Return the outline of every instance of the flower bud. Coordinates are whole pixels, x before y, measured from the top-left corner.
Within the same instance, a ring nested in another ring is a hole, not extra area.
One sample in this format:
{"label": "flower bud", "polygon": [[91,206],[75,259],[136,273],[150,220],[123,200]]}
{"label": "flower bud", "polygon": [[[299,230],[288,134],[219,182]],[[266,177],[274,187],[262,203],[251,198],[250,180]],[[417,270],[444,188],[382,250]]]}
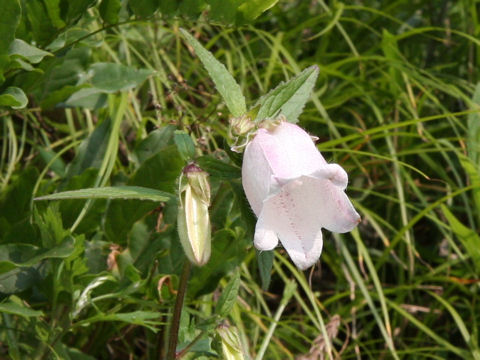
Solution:
{"label": "flower bud", "polygon": [[211,250],[211,228],[208,209],[210,202],[210,188],[208,180],[208,174],[199,167],[192,163],[185,167],[180,178],[180,189],[179,193],[180,201],[177,220],[178,232],[181,244],[188,259],[195,265],[201,266],[209,261]]}
{"label": "flower bud", "polygon": [[224,325],[217,328],[217,332],[221,339],[222,350],[223,354],[223,358],[227,360],[243,360],[244,356],[242,350],[238,333],[235,327]]}

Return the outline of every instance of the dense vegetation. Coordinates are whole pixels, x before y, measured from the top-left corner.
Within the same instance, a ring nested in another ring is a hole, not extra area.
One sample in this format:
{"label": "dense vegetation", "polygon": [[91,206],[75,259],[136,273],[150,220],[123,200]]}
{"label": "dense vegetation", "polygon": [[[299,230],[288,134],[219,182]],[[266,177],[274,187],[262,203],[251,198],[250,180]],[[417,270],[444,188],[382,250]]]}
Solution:
{"label": "dense vegetation", "polygon": [[[207,265],[192,268],[179,325],[177,359],[225,358],[228,351],[243,359],[480,359],[480,85],[480,4],[479,0],[397,1],[205,0],[159,1],[91,0],[2,0],[0,19],[0,358],[18,359],[157,359],[166,357],[174,307],[186,261],[177,233],[178,177],[192,159],[209,174],[211,193],[212,253]],[[241,183],[241,155],[230,151],[233,141],[229,127],[232,108],[204,66],[182,27],[231,72],[252,110],[280,83],[301,78],[315,81],[312,94],[298,118],[301,126],[320,139],[316,143],[327,161],[341,164],[349,173],[348,193],[363,220],[356,229],[347,235],[324,232],[324,248],[318,265],[304,273],[295,268],[282,248],[260,254],[252,245],[255,218],[246,202]],[[37,197],[76,189],[135,186],[151,189],[149,202],[111,193],[100,198],[33,201]]]}

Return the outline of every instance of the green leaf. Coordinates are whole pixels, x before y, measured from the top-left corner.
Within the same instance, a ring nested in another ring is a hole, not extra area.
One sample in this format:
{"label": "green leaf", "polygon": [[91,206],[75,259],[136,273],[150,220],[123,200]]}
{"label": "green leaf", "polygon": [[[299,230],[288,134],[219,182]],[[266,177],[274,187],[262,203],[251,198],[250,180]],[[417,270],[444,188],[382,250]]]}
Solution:
{"label": "green leaf", "polygon": [[175,129],[175,126],[171,125],[167,125],[149,133],[147,137],[144,139],[135,147],[134,154],[138,163],[140,164],[150,157],[156,154],[166,147],[172,144],[172,140]]}
{"label": "green leaf", "polygon": [[[176,181],[184,166],[184,162],[180,157],[176,147],[172,145],[161,150],[161,151],[145,160],[130,180],[127,185],[145,187],[155,189],[172,194],[176,192]],[[121,238],[124,239],[129,232],[134,223],[140,219],[159,205],[158,203],[133,200],[128,200],[121,202],[111,202],[106,215],[105,228],[107,236],[116,242]],[[171,207],[176,211],[176,204],[172,200],[163,211],[163,215]]]}
{"label": "green leaf", "polygon": [[304,70],[298,75],[287,82],[282,83],[258,100],[256,105],[260,105],[255,121],[262,121],[263,119],[270,118],[283,114],[289,122],[295,123],[298,121],[298,117],[301,113],[305,104],[309,98],[316,81],[319,72],[318,67],[314,65]]}
{"label": "green leaf", "polygon": [[388,83],[391,93],[397,96],[400,92],[403,85],[402,75],[398,65],[403,63],[398,46],[397,40],[396,36],[392,34],[387,30],[383,28],[381,47],[386,59],[388,60],[389,69],[388,69],[390,77]]}
{"label": "green leaf", "polygon": [[178,13],[182,16],[189,17],[193,19],[191,20],[196,20],[195,18],[199,16],[207,7],[207,4],[205,0],[182,0],[179,5],[178,9]]}
{"label": "green leaf", "polygon": [[222,277],[237,267],[243,260],[247,253],[246,248],[249,242],[245,236],[238,236],[232,231],[223,229],[215,232],[212,241],[212,251],[210,261],[202,267],[194,267],[192,271],[192,276],[190,280],[187,295],[194,298],[201,295],[214,291]]}
{"label": "green leaf", "polygon": [[472,108],[478,111],[468,115],[467,124],[467,148],[469,157],[478,169],[480,169],[480,83],[477,83],[473,96],[472,101]]}
{"label": "green leaf", "polygon": [[[94,168],[88,168],[78,175],[75,175],[62,182],[56,191],[71,191],[94,187],[98,176],[98,169]],[[77,229],[78,234],[85,230],[87,232],[97,228],[101,224],[103,216],[105,212],[107,200],[100,200],[93,201],[86,214]],[[87,201],[83,199],[70,199],[48,205],[59,206],[59,211],[66,228],[70,227],[74,224]]]}
{"label": "green leaf", "polygon": [[4,82],[3,81],[3,69],[7,66],[8,60],[8,50],[11,44],[14,39],[16,30],[20,20],[21,14],[20,0],[2,0],[0,15],[0,83]]}
{"label": "green leaf", "polygon": [[50,165],[49,169],[62,178],[65,174],[65,164],[61,157],[58,156],[53,150],[39,146],[37,149],[41,158],[42,158],[45,164],[46,165],[50,163],[53,159],[53,161]]}
{"label": "green leaf", "polygon": [[260,276],[262,284],[262,289],[267,290],[270,284],[271,278],[271,273],[273,265],[274,253],[273,251],[260,251],[256,250],[257,258],[258,263]]}
{"label": "green leaf", "polygon": [[21,316],[26,318],[33,317],[43,316],[43,312],[31,309],[23,305],[13,302],[9,301],[11,302],[0,303],[0,313],[6,313],[14,315]]}
{"label": "green leaf", "polygon": [[279,0],[244,0],[238,8],[237,20],[237,24],[239,25],[252,22],[254,20],[258,17],[264,12],[273,7]]}
{"label": "green leaf", "polygon": [[[20,172],[19,172],[12,178],[10,183],[6,190],[0,193],[0,218],[5,218],[10,226],[25,219],[29,216],[33,188],[38,178],[38,172],[34,167],[30,167]],[[0,235],[4,227],[0,227]]]}
{"label": "green leaf", "polygon": [[22,89],[15,87],[9,87],[3,91],[0,95],[0,106],[6,106],[10,107],[14,109],[20,109],[25,107],[28,103],[28,99]]}
{"label": "green leaf", "polygon": [[31,45],[20,39],[14,39],[10,46],[9,51],[10,56],[19,56],[25,59],[34,64],[38,63],[43,60],[44,57],[49,56],[54,56],[49,52],[45,51]]}
{"label": "green leaf", "polygon": [[220,21],[227,24],[231,24],[235,23],[236,18],[237,14],[237,10],[240,4],[242,4],[242,0],[207,0],[210,5],[210,11],[208,15],[211,20]]}
{"label": "green leaf", "polygon": [[82,173],[89,168],[94,168],[98,169],[101,166],[106,149],[112,125],[112,119],[107,118],[85,139],[82,142],[78,148],[77,153],[73,161],[69,165],[67,171],[67,179],[71,177]]}
{"label": "green leaf", "polygon": [[448,208],[447,206],[442,204],[441,207],[442,211],[453,231],[457,237],[462,243],[468,254],[472,259],[474,263],[477,270],[477,274],[480,273],[480,237],[475,230],[469,228],[462,224]]}
{"label": "green leaf", "polygon": [[[63,20],[59,18],[60,10],[58,2],[50,0],[51,1],[27,1],[23,2],[24,6],[23,11],[24,15],[28,20],[28,24],[30,29],[30,33],[36,43],[42,46],[50,43],[58,32],[58,29],[64,26]],[[48,6],[44,6],[45,2]]]}
{"label": "green leaf", "polygon": [[147,79],[155,71],[146,69],[137,69],[124,65],[113,63],[96,63],[90,66],[89,72],[91,76],[91,82],[93,86],[101,90],[108,92],[124,91],[125,90],[131,89],[139,85]]}
{"label": "green leaf", "polygon": [[66,14],[66,19],[67,23],[71,25],[78,21],[81,17],[87,13],[88,8],[95,4],[97,0],[69,0],[65,3],[68,4],[68,10]]}
{"label": "green leaf", "polygon": [[170,200],[173,196],[173,195],[158,190],[135,186],[120,186],[116,187],[110,187],[92,188],[69,191],[62,192],[35,198],[36,201],[43,200],[53,200],[76,199],[125,199],[145,200],[162,202]]}
{"label": "green leaf", "polygon": [[132,311],[134,312],[123,313],[103,314],[99,314],[84,320],[78,322],[77,325],[84,326],[97,322],[118,321],[120,322],[143,326],[148,328],[154,332],[156,332],[159,330],[153,325],[159,325],[163,324],[157,320],[161,317],[161,313],[152,311]]}
{"label": "green leaf", "polygon": [[457,153],[457,155],[461,165],[462,166],[470,181],[471,185],[476,186],[472,191],[473,195],[473,199],[477,209],[477,218],[480,222],[480,166],[473,163],[470,158],[461,153]]}
{"label": "green leaf", "polygon": [[101,16],[104,21],[110,24],[117,24],[119,20],[119,14],[122,4],[121,5],[121,0],[102,0],[102,1],[99,6],[99,11]]}
{"label": "green leaf", "polygon": [[185,161],[189,161],[194,157],[195,153],[195,146],[191,138],[185,131],[177,130],[174,133],[174,141],[181,156]]}
{"label": "green leaf", "polygon": [[90,88],[83,88],[78,91],[74,93],[65,101],[64,105],[71,107],[81,107],[94,110],[101,108],[106,106],[107,100],[107,96],[106,91],[92,87]]}
{"label": "green leaf", "polygon": [[[158,8],[160,4],[160,0],[129,0],[128,5],[133,11],[136,16],[141,17],[148,17],[152,15]],[[167,1],[170,3],[175,3],[173,2]]]}
{"label": "green leaf", "polygon": [[236,166],[229,164],[210,155],[204,155],[206,156],[199,157],[196,161],[197,164],[211,176],[224,180],[237,179],[241,177],[241,169]]}
{"label": "green leaf", "polygon": [[46,11],[51,22],[51,23],[55,28],[60,29],[65,28],[66,24],[62,18],[61,15],[62,10],[60,7],[60,2],[63,0],[48,0],[43,2],[44,6],[45,4]]}
{"label": "green leaf", "polygon": [[193,47],[198,57],[206,69],[214,83],[218,91],[223,98],[229,110],[234,117],[238,117],[246,113],[246,103],[240,87],[235,80],[222,63],[221,63],[191,35],[183,29],[180,30],[189,44]]}
{"label": "green leaf", "polygon": [[0,245],[0,273],[4,273],[18,267],[29,267],[37,264],[41,261],[50,258],[66,258],[72,254],[74,250],[74,245],[75,241],[73,237],[67,236],[59,245],[51,248],[39,248],[35,246],[27,244],[6,244]]}
{"label": "green leaf", "polygon": [[83,87],[87,86],[87,84],[80,84],[79,79],[84,78],[90,61],[91,49],[85,45],[80,47],[69,50],[63,57],[47,58],[42,61],[42,67],[46,69],[44,76],[38,80],[34,92],[35,95],[40,102],[42,107],[53,108],[60,102],[64,101],[71,95]]}
{"label": "green leaf", "polygon": [[25,268],[15,268],[12,270],[0,275],[0,295],[11,294],[19,293],[33,286],[38,283],[41,278],[39,271],[39,264],[37,266]]}
{"label": "green leaf", "polygon": [[237,298],[240,285],[240,275],[237,270],[234,275],[228,284],[223,291],[216,305],[215,309],[215,313],[222,317],[226,317],[231,311],[235,303]]}

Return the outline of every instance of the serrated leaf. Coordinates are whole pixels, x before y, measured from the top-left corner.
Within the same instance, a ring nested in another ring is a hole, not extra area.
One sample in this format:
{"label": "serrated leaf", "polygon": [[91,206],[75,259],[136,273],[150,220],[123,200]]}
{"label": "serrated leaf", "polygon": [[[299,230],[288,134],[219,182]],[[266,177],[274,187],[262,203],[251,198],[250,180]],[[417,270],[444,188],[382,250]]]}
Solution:
{"label": "serrated leaf", "polygon": [[236,301],[240,285],[240,276],[238,270],[225,288],[220,297],[218,301],[214,312],[222,317],[226,317],[231,311]]}
{"label": "serrated leaf", "polygon": [[174,141],[181,156],[185,161],[189,161],[194,157],[195,153],[195,146],[191,138],[185,131],[177,130],[174,133]]}
{"label": "serrated leaf", "polygon": [[20,56],[25,59],[32,63],[36,64],[43,60],[44,57],[49,56],[54,56],[51,53],[40,49],[27,43],[23,40],[19,39],[14,39],[10,46],[9,51],[9,56]]}
{"label": "serrated leaf", "polygon": [[0,106],[6,106],[10,107],[14,109],[20,109],[25,107],[28,103],[28,99],[22,89],[15,87],[9,87],[3,91],[0,95]]}
{"label": "serrated leaf", "polygon": [[229,110],[234,117],[238,117],[242,115],[246,112],[246,103],[240,87],[232,76],[228,71],[225,66],[221,63],[191,35],[183,29],[179,29],[189,44],[194,49],[196,54],[206,69],[214,83],[218,91],[223,98]]}
{"label": "serrated leaf", "polygon": [[114,63],[95,63],[89,67],[89,73],[91,77],[91,82],[94,87],[107,92],[111,92],[122,91],[134,88],[144,82],[154,71],[147,69],[136,69],[132,67]]}
{"label": "serrated leaf", "polygon": [[62,192],[35,198],[36,201],[43,200],[53,200],[76,199],[126,199],[143,200],[163,202],[170,200],[174,195],[165,192],[153,189],[135,186],[119,186],[117,187],[110,187],[92,188],[69,191]]}
{"label": "serrated leaf", "polygon": [[310,96],[319,72],[318,67],[314,65],[302,71],[299,75],[288,81],[279,85],[257,101],[256,105],[260,105],[255,121],[260,121],[264,119],[269,118],[283,114],[289,122],[296,123],[298,118]]}

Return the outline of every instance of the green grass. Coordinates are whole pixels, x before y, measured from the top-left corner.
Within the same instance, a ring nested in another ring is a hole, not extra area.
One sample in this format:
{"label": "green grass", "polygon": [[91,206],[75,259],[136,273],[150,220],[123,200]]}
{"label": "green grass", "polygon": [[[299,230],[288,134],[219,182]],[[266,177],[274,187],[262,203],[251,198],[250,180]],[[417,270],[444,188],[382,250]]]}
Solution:
{"label": "green grass", "polygon": [[[198,19],[152,17],[147,20],[130,21],[94,34],[103,25],[94,7],[79,25],[91,35],[78,42],[74,59],[85,57],[85,63],[109,62],[156,71],[141,86],[105,95],[103,108],[57,107],[48,89],[29,86],[30,104],[23,110],[1,109],[0,173],[0,245],[4,254],[7,244],[22,244],[31,251],[57,249],[57,253],[16,269],[33,283],[25,283],[1,262],[0,285],[15,277],[11,292],[1,292],[0,357],[21,358],[84,359],[158,359],[166,347],[168,325],[184,259],[175,230],[176,206],[129,200],[69,200],[62,202],[32,202],[32,197],[81,188],[126,185],[145,186],[172,193],[176,191],[175,181],[184,165],[171,138],[174,129],[186,131],[193,139],[197,158],[207,154],[235,166],[241,163],[227,154],[229,112],[197,57],[183,39],[178,27],[186,29],[222,62],[240,85],[249,107],[270,90],[315,63],[321,69],[313,94],[300,117],[300,125],[319,138],[318,147],[328,162],[340,163],[349,173],[348,193],[363,218],[357,229],[347,235],[324,232],[324,249],[318,266],[304,273],[294,267],[284,249],[276,248],[269,289],[262,289],[256,254],[252,242],[252,216],[246,215],[236,169],[211,171],[213,248],[210,264],[193,270],[180,326],[179,345],[184,346],[202,334],[186,358],[213,358],[220,341],[214,327],[225,323],[237,328],[246,359],[316,359],[321,356],[346,359],[479,359],[480,205],[479,71],[480,67],[478,2],[473,0],[432,2],[418,1],[313,2],[282,1],[248,26],[227,28],[202,16]],[[228,317],[215,316],[215,305],[237,270],[240,274],[240,289]],[[56,82],[53,57],[38,66]],[[284,290],[293,280],[297,287],[290,300]],[[16,304],[14,310],[2,311],[2,304]],[[86,65],[75,69],[85,75]]]}

